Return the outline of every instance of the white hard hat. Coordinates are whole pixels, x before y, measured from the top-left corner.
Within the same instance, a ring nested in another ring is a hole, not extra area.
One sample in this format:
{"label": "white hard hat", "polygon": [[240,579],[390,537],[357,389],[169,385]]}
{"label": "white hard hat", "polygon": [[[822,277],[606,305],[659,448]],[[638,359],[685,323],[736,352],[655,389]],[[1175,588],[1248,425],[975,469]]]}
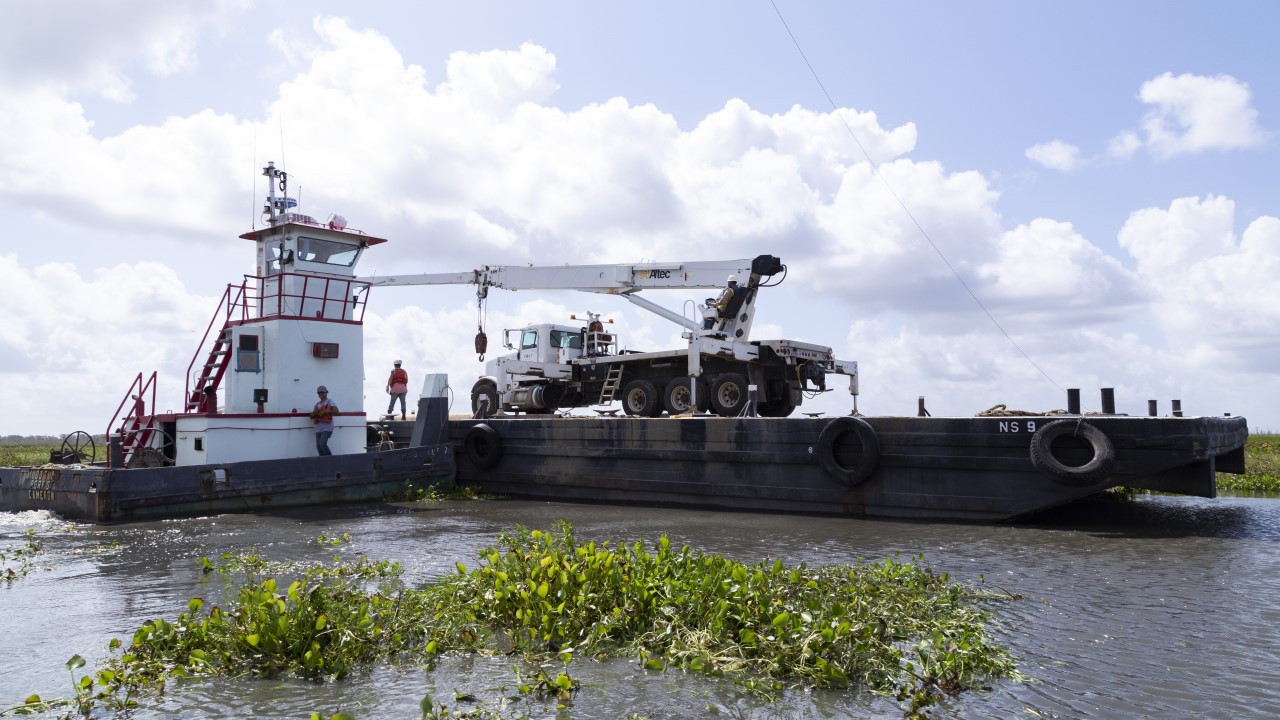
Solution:
{"label": "white hard hat", "polygon": [[317,388],[317,393],[326,393],[328,392],[326,387],[322,385]]}
{"label": "white hard hat", "polygon": [[737,278],[735,274],[730,274],[727,279],[727,283],[735,283],[737,282]]}
{"label": "white hard hat", "polygon": [[395,360],[393,364],[398,366],[402,364],[401,360]]}

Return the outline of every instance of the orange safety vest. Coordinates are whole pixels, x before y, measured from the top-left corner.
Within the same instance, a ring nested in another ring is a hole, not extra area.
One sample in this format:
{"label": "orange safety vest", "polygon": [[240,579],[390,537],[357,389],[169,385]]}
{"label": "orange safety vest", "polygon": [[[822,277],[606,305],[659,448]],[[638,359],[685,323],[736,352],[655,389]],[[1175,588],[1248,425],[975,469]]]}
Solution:
{"label": "orange safety vest", "polygon": [[391,372],[388,385],[403,384],[407,384],[408,380],[408,376],[407,372],[401,368],[394,368]]}
{"label": "orange safety vest", "polygon": [[332,417],[338,410],[335,404],[329,402],[321,406],[319,402],[310,414],[310,416],[316,423],[327,423],[332,421]]}

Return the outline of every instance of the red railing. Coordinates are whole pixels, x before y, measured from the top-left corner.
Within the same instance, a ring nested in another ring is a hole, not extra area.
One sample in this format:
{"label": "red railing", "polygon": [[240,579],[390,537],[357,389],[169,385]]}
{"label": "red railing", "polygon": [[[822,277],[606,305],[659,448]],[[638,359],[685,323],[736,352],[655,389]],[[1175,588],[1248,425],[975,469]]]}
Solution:
{"label": "red railing", "polygon": [[229,327],[252,320],[268,318],[289,319],[314,319],[344,322],[361,323],[367,304],[368,284],[353,279],[293,273],[277,273],[267,276],[245,275],[241,285],[228,285],[208,325],[186,373],[185,408],[188,412],[200,409],[206,389],[216,393],[229,366],[234,349],[230,342]]}
{"label": "red railing", "polygon": [[[250,319],[248,275],[246,281],[239,286],[229,284],[206,328],[205,332],[187,369],[184,402],[186,411],[199,407],[205,388],[210,387],[216,391],[229,363],[230,357],[230,348],[225,330],[236,320],[243,321]],[[204,350],[216,325],[217,330],[209,350]],[[197,373],[194,369],[203,356],[205,361]]]}
{"label": "red railing", "polygon": [[[123,398],[108,424],[106,435],[109,446],[116,423],[125,407],[129,404],[129,410],[117,430],[120,434],[123,453],[120,466],[124,466],[137,448],[144,447],[150,439],[151,427],[154,415],[157,373],[153,371],[149,379],[144,382],[142,372],[138,374]],[[110,450],[108,456],[108,466],[113,466]],[[149,404],[147,400],[148,391],[150,395]],[[149,413],[147,407],[153,409]]]}
{"label": "red railing", "polygon": [[331,277],[292,273],[278,273],[266,277],[246,276],[246,284],[253,280],[261,291],[260,306],[262,317],[334,320],[361,323],[366,306],[369,284],[349,278]]}

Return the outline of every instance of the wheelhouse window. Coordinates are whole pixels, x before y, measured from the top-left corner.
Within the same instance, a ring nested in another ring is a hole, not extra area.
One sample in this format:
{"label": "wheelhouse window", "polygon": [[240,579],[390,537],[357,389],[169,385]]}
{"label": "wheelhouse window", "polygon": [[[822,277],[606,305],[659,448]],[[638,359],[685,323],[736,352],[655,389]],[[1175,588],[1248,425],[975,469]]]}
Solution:
{"label": "wheelhouse window", "polygon": [[266,257],[266,263],[265,274],[269,276],[281,273],[284,265],[290,264],[293,260],[293,252],[290,250],[285,250],[283,242],[276,245],[269,245],[265,247]]}
{"label": "wheelhouse window", "polygon": [[302,261],[349,267],[353,265],[357,258],[360,250],[359,246],[328,240],[303,236],[298,238],[298,259]]}

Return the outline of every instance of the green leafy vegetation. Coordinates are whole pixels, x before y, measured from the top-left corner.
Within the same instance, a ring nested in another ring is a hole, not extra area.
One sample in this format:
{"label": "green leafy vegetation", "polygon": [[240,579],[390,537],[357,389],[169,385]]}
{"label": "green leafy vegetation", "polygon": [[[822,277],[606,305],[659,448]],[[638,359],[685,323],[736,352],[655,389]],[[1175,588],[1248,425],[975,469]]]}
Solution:
{"label": "green leafy vegetation", "polygon": [[1253,435],[1248,438],[1245,447],[1245,460],[1247,472],[1241,475],[1221,473],[1217,475],[1218,488],[1225,491],[1274,494],[1280,493],[1280,435]]}
{"label": "green leafy vegetation", "polygon": [[[916,563],[892,559],[846,566],[787,567],[780,561],[747,564],[673,545],[664,535],[655,545],[576,542],[567,522],[548,532],[518,527],[481,552],[477,569],[458,563],[455,571],[422,588],[404,587],[400,565],[361,558],[297,569],[264,561],[255,554],[201,560],[205,572],[245,576],[223,608],[195,597],[175,620],[153,619],[136,630],[128,644],[112,641],[113,655],[98,672],[75,680],[78,707],[88,702],[123,713],[140,693],[160,693],[173,678],[197,676],[293,677],[331,682],[372,663],[416,661],[431,667],[444,652],[513,656],[537,668],[517,678],[517,689],[535,699],[569,704],[579,685],[568,672],[574,658],[634,657],[650,672],[674,668],[732,678],[758,697],[774,698],[785,688],[851,687],[898,698],[911,718],[941,699],[1001,678],[1022,679],[1007,651],[993,643],[987,631],[989,603],[1014,599],[1009,595],[955,582]],[[423,717],[446,717],[444,707],[424,697]],[[472,708],[470,717],[501,717],[501,707]],[[564,664],[563,672],[543,667],[552,660]]]}
{"label": "green leafy vegetation", "polygon": [[336,536],[321,535],[316,538],[316,542],[323,545],[327,545],[335,547],[347,544],[351,542],[351,537],[349,533],[344,532]]}
{"label": "green leafy vegetation", "polygon": [[43,541],[35,536],[35,529],[27,528],[23,544],[13,548],[7,549],[0,548],[0,580],[10,583],[29,574],[35,565],[36,558],[40,556],[43,551]]}
{"label": "green leafy vegetation", "polygon": [[482,493],[472,486],[457,486],[446,489],[433,485],[429,487],[414,487],[406,483],[406,487],[401,491],[387,495],[383,499],[388,502],[418,502],[427,503],[445,501],[476,500],[491,500],[504,499],[508,496]]}

